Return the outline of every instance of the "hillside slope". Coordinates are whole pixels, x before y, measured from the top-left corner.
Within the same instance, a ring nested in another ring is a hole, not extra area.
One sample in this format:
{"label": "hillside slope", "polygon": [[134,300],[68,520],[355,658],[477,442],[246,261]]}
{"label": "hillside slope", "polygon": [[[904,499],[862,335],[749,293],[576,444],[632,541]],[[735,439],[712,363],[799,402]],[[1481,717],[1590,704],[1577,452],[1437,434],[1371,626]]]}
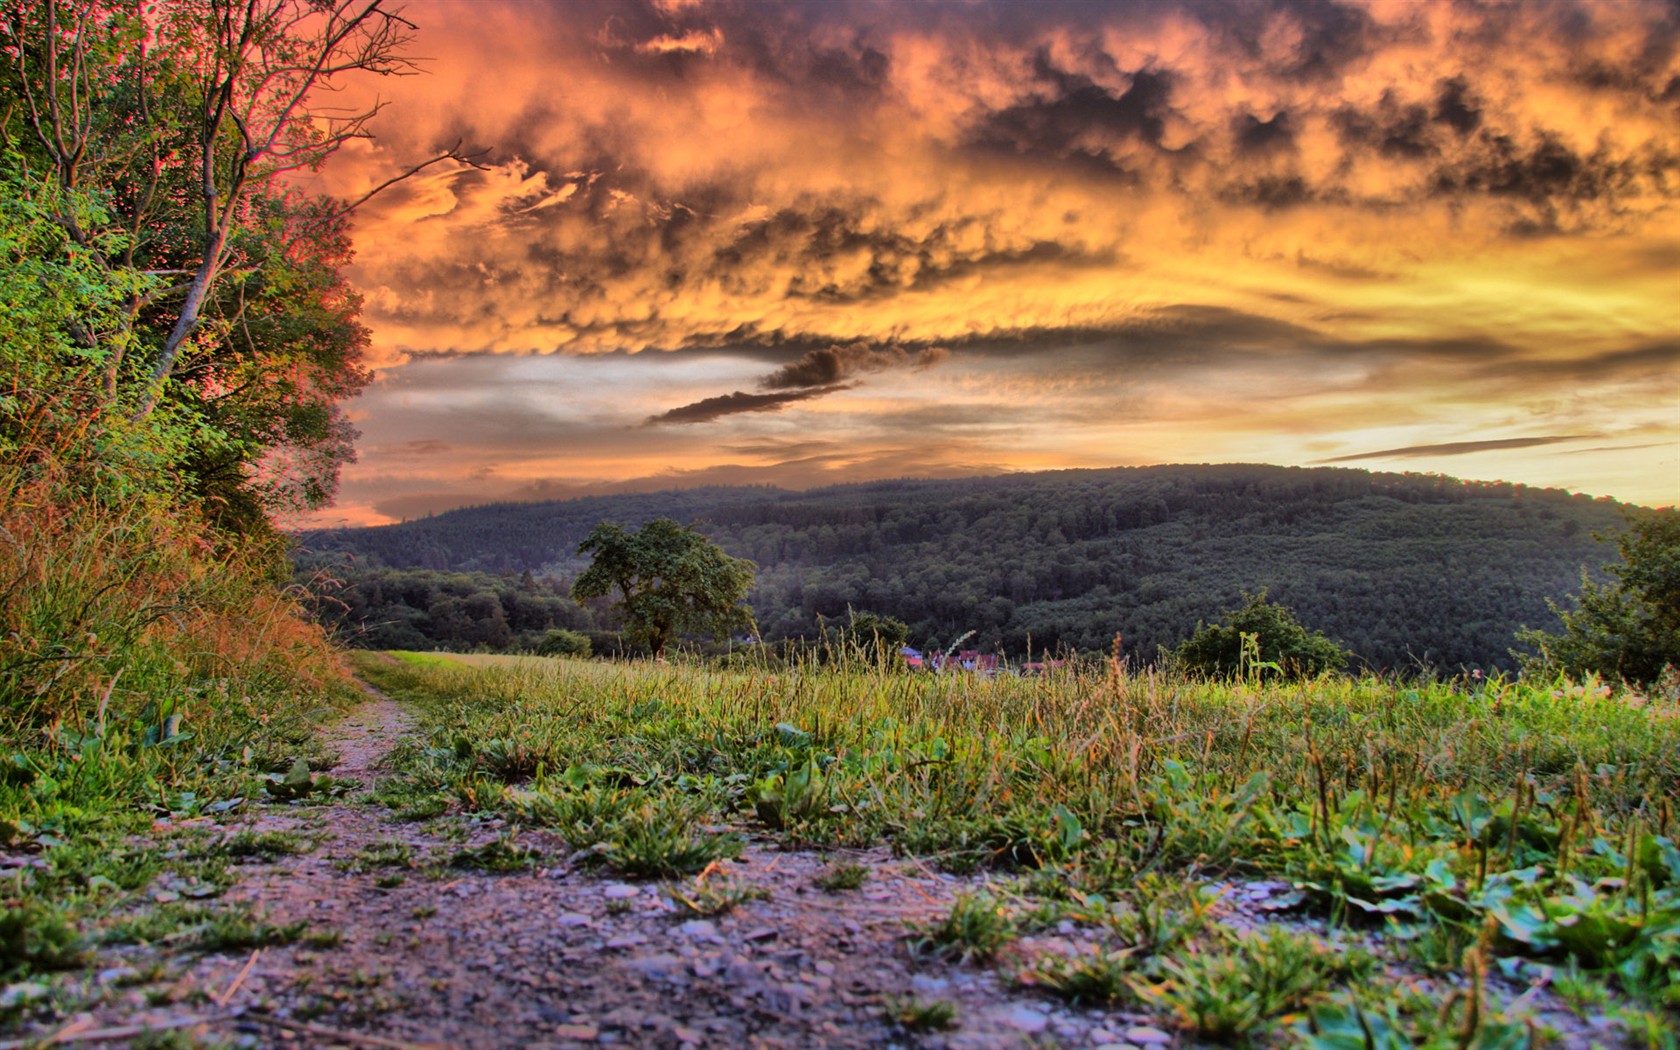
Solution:
{"label": "hillside slope", "polygon": [[1505,666],[1516,627],[1554,623],[1544,601],[1576,590],[1583,567],[1596,567],[1613,555],[1592,536],[1622,526],[1621,504],[1556,490],[1344,469],[1223,465],[1066,471],[954,480],[906,480],[796,492],[767,488],[716,488],[468,508],[398,525],[303,534],[300,541],[314,555],[353,554],[359,566],[572,577],[583,567],[575,546],[602,519],[633,526],[659,515],[696,523],[732,554],[753,559],[761,567],[752,603],[766,639],[814,635],[818,618],[845,617],[848,606],[903,618],[920,644],[945,645],[972,629],[975,645],[1015,652],[1064,645],[1105,650],[1119,632],[1129,653],[1148,657],[1261,587],[1377,668]]}

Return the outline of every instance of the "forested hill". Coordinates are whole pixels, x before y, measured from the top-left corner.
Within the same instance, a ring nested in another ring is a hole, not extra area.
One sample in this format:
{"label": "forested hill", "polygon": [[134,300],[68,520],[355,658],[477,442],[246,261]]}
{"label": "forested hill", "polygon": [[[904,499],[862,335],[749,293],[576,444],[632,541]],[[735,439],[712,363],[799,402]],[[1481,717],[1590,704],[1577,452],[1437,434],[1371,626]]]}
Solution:
{"label": "forested hill", "polygon": [[[1621,504],[1555,490],[1346,469],[1224,465],[1066,471],[953,480],[907,480],[792,492],[769,488],[719,488],[468,508],[398,525],[304,534],[305,559],[340,551],[355,554],[352,576],[382,567],[572,577],[583,567],[575,547],[603,519],[634,526],[658,516],[696,523],[725,549],[760,565],[753,606],[765,639],[815,635],[818,616],[843,619],[849,607],[897,617],[912,625],[914,642],[942,647],[970,629],[979,633],[966,646],[1021,653],[1031,646],[1107,649],[1118,632],[1128,652],[1147,659],[1261,587],[1378,669],[1508,667],[1514,631],[1521,625],[1554,627],[1546,597],[1562,599],[1579,588],[1581,570],[1613,559],[1614,549],[1592,538],[1622,527]],[[425,587],[400,611],[414,621],[427,599]]]}

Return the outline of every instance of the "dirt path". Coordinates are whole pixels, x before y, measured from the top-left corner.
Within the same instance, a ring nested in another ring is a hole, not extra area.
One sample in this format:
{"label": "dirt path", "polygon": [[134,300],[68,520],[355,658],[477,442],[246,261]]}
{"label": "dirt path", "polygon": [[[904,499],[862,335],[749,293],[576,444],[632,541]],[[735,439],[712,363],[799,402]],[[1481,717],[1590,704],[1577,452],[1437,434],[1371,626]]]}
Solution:
{"label": "dirt path", "polygon": [[[294,944],[219,954],[163,954],[173,984],[166,1004],[152,1006],[137,993],[76,1021],[84,1032],[113,1031],[125,1026],[178,1029],[216,1045],[338,1047],[850,1047],[919,1046],[964,1050],[1037,1046],[1151,1048],[1186,1044],[1143,1013],[1075,1008],[1013,987],[990,968],[915,956],[905,945],[906,924],[937,919],[980,881],[941,874],[881,850],[817,853],[776,850],[768,841],[751,842],[741,858],[706,876],[707,884],[755,888],[765,895],[710,918],[687,912],[660,883],[625,883],[569,865],[564,842],[532,832],[517,841],[542,850],[540,866],[505,875],[453,867],[450,859],[507,834],[502,822],[449,815],[425,821],[399,821],[390,809],[356,793],[333,804],[266,805],[226,824],[223,831],[273,834],[315,843],[309,851],[244,865],[218,907],[248,906],[271,924],[307,922],[309,934]],[[331,775],[377,787],[382,757],[415,727],[403,706],[377,694],[333,730],[339,761]],[[912,998],[953,1004],[955,1028],[911,1033],[886,1020],[887,1002]],[[868,878],[854,891],[825,892],[815,881],[837,859],[863,864]],[[1218,907],[1229,922],[1255,921],[1265,893],[1236,887]],[[1084,933],[1069,927],[1010,946],[1015,953],[1076,949]]]}
{"label": "dirt path", "polygon": [[[628,883],[569,866],[564,842],[532,832],[517,838],[547,858],[534,870],[504,875],[451,867],[449,858],[507,834],[501,823],[453,816],[422,822],[395,820],[390,809],[354,795],[330,805],[268,805],[226,824],[224,831],[308,838],[310,851],[243,866],[220,906],[246,905],[272,925],[307,921],[310,934],[296,944],[223,954],[179,955],[170,1004],[119,1016],[102,1010],[81,1025],[96,1032],[123,1025],[177,1029],[235,1045],[509,1047],[870,1047],[906,1045],[978,1049],[1045,1045],[1147,1047],[1173,1042],[1143,1015],[1073,1010],[1010,990],[990,969],[914,957],[903,943],[908,924],[942,917],[958,894],[976,885],[879,850],[819,853],[781,851],[762,841],[706,877],[707,884],[758,888],[767,899],[745,901],[727,913],[703,918],[679,906],[660,883]],[[340,758],[330,775],[377,787],[382,758],[414,725],[402,705],[377,695],[335,727],[331,741]],[[954,1004],[955,1028],[912,1035],[885,1019],[886,1001],[913,998]],[[814,883],[833,861],[850,859],[869,872],[861,889],[828,893]]]}

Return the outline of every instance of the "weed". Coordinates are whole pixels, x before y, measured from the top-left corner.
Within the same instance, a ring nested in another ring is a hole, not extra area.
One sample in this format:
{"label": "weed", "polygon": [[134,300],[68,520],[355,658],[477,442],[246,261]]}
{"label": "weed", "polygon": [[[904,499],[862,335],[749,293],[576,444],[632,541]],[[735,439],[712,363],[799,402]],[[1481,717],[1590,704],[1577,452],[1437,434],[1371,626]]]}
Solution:
{"label": "weed", "polygon": [[1337,983],[1369,972],[1373,961],[1361,951],[1340,953],[1312,937],[1278,929],[1263,935],[1246,934],[1229,937],[1219,950],[1199,950],[1192,946],[1183,947],[1158,962],[1159,980],[1134,982],[1132,986],[1141,1002],[1169,1009],[1182,1027],[1202,1037],[1222,1042],[1249,1041],[1284,1014],[1302,1011]]}
{"label": "weed", "polygon": [[1109,951],[1097,947],[1076,955],[1046,954],[1015,976],[1017,982],[1025,986],[1044,988],[1078,1005],[1108,1004],[1125,998],[1129,991],[1128,978],[1136,973],[1132,950]]}
{"label": "weed", "polygon": [[341,945],[343,940],[343,932],[338,930],[327,929],[311,931],[302,936],[301,943],[309,948],[317,950],[327,950],[335,948]]}
{"label": "weed", "polygon": [[739,905],[750,901],[770,899],[771,893],[767,888],[740,883],[730,878],[710,879],[703,873],[685,886],[668,885],[665,892],[684,912],[695,915],[712,916],[729,912]]}
{"label": "weed", "polygon": [[957,1026],[957,1005],[946,1000],[924,1000],[914,996],[898,997],[889,995],[884,1000],[885,1016],[888,1021],[911,1033],[949,1030]]}
{"label": "weed", "polygon": [[282,856],[294,855],[308,852],[314,848],[314,842],[302,835],[287,831],[261,832],[246,830],[237,833],[221,841],[216,848],[230,858],[264,861],[272,861]]}
{"label": "weed", "polygon": [[386,841],[359,850],[350,857],[335,860],[334,866],[339,870],[351,873],[359,873],[373,868],[394,867],[407,868],[415,866],[412,847],[406,842]]}
{"label": "weed", "polygon": [[1001,947],[1018,937],[1018,925],[1006,901],[997,897],[982,893],[961,895],[955,900],[949,913],[942,919],[925,927],[911,939],[912,949],[964,961],[990,959]]}
{"label": "weed", "polygon": [[214,914],[198,931],[192,942],[192,946],[206,952],[232,951],[291,944],[302,938],[309,926],[307,920],[280,925],[269,924],[244,912],[221,912]]}
{"label": "weed", "polygon": [[77,968],[87,958],[87,943],[63,912],[42,901],[26,901],[16,906],[7,906],[0,910],[0,977],[20,976],[38,972]]}
{"label": "weed", "polygon": [[862,865],[854,862],[832,862],[814,880],[814,884],[820,889],[832,893],[859,889],[867,879],[868,869]]}
{"label": "weed", "polygon": [[539,850],[518,844],[512,834],[500,836],[480,846],[457,851],[449,861],[453,867],[479,870],[494,873],[507,873],[532,870],[543,857]]}
{"label": "weed", "polygon": [[684,806],[671,807],[651,807],[630,815],[613,825],[609,836],[595,846],[595,856],[630,878],[665,877],[699,872],[715,862],[739,856],[742,848],[741,838],[733,833],[714,834],[694,828]]}

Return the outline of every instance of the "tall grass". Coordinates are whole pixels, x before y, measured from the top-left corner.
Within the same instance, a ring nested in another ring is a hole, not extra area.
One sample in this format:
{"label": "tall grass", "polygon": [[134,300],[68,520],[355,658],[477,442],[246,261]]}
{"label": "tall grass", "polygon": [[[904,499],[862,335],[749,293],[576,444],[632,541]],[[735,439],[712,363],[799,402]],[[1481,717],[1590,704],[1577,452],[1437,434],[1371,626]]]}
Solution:
{"label": "tall grass", "polygon": [[[353,691],[339,655],[276,582],[267,550],[217,533],[161,486],[142,484],[86,432],[69,431],[52,442],[18,442],[16,430],[0,439],[0,850],[38,854],[38,861],[0,878],[0,981],[88,964],[103,915],[166,869],[212,896],[226,881],[213,859],[135,837],[160,816],[193,816],[222,799],[226,806],[257,793],[263,775],[319,751],[318,724],[324,712],[351,702]],[[0,1023],[16,1010],[0,1006]]]}

